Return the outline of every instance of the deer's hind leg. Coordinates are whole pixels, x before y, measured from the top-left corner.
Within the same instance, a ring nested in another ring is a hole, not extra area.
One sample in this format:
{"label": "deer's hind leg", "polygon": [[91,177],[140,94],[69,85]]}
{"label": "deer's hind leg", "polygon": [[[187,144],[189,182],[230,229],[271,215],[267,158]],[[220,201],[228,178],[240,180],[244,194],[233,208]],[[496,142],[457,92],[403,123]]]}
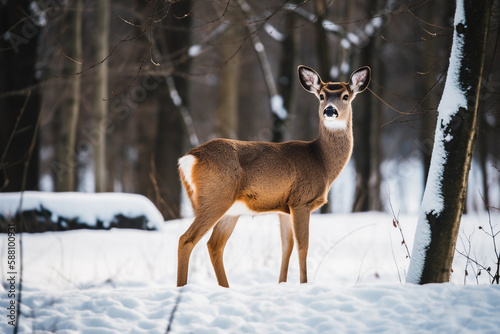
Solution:
{"label": "deer's hind leg", "polygon": [[211,260],[219,285],[225,287],[229,287],[229,286],[223,262],[223,255],[225,246],[234,229],[239,217],[240,216],[223,216],[220,220],[214,227],[212,234],[207,244]]}
{"label": "deer's hind leg", "polygon": [[187,284],[189,261],[192,250],[199,241],[219,220],[229,208],[230,206],[217,209],[200,210],[196,213],[196,217],[191,225],[185,233],[179,238],[178,253],[177,284],[177,286],[183,286]]}
{"label": "deer's hind leg", "polygon": [[287,281],[287,276],[290,258],[294,245],[294,235],[292,227],[292,220],[290,215],[279,214],[280,224],[280,230],[282,245],[282,257],[281,268],[280,272],[279,283]]}

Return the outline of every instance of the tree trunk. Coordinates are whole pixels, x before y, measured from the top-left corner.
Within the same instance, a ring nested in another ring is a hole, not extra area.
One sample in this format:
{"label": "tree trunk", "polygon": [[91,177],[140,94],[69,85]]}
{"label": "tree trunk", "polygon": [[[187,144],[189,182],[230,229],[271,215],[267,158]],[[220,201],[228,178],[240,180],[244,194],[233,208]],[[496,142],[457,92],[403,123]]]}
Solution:
{"label": "tree trunk", "polygon": [[216,136],[224,138],[237,139],[238,121],[238,95],[239,93],[241,50],[238,50],[242,37],[243,29],[238,22],[241,22],[241,16],[235,4],[234,7],[226,12],[225,17],[229,24],[235,23],[235,26],[230,26],[221,38],[222,56],[224,64],[219,73],[219,85],[217,94],[216,125]]}
{"label": "tree trunk", "polygon": [[[278,90],[283,99],[284,110],[288,110],[290,116],[295,105],[296,99],[294,92],[294,84],[296,80],[297,53],[295,49],[297,34],[296,29],[294,29],[295,19],[295,15],[291,13],[284,18],[285,22],[285,38],[282,43],[282,49],[279,68]],[[272,142],[283,142],[285,138],[286,120],[279,117],[274,113],[272,113]]]}
{"label": "tree trunk", "polygon": [[[323,77],[326,81],[330,81],[330,76],[331,58],[330,56],[328,39],[323,24],[324,19],[326,12],[326,5],[324,0],[315,0],[314,4],[317,18],[315,22],[316,50],[316,54],[318,58],[319,64],[319,71]],[[324,214],[332,212],[330,202],[320,208],[320,212]]]}
{"label": "tree trunk", "polygon": [[327,4],[326,5],[325,0],[315,0],[314,4],[317,18],[315,22],[316,49],[319,64],[319,72],[323,76],[325,80],[330,81],[330,75],[331,59],[329,49],[329,45],[327,36],[326,31],[323,26],[323,22],[325,17]]}
{"label": "tree trunk", "polygon": [[[484,208],[490,207],[489,185],[488,182],[488,151],[489,153],[488,144],[488,137],[483,134],[478,136],[477,148],[478,160],[479,167],[481,171],[481,179],[482,193],[481,191],[482,199],[484,204]],[[488,127],[488,123],[485,119],[484,114],[479,116],[479,128],[483,131],[487,132]]]}
{"label": "tree trunk", "polygon": [[56,173],[56,191],[76,191],[76,173],[78,166],[78,154],[76,148],[77,122],[79,113],[80,99],[80,89],[81,75],[76,73],[81,72],[82,50],[82,0],[77,0],[69,3],[65,20],[67,27],[67,34],[65,39],[67,42],[66,49],[63,44],[64,51],[69,59],[65,59],[65,65],[63,69],[63,75],[66,81],[65,90],[65,99],[59,110],[60,120],[60,128],[58,146],[57,160],[53,166]]}
{"label": "tree trunk", "polygon": [[[108,98],[108,61],[104,61],[97,68],[95,92],[95,127],[93,130],[95,143],[93,143],[95,150],[94,160],[95,166],[95,192],[104,192],[107,190],[106,157],[106,124],[108,120],[108,103],[104,100]],[[96,38],[96,63],[104,60],[109,54],[110,7],[110,0],[102,0],[98,2],[97,15],[97,31],[99,32]]]}
{"label": "tree trunk", "polygon": [[[158,122],[155,152],[155,165],[153,169],[154,175],[153,181],[156,185],[154,202],[166,220],[176,219],[180,217],[181,197],[181,185],[177,169],[177,159],[185,153],[185,147],[187,132],[179,109],[187,107],[189,89],[188,80],[184,75],[175,76],[160,78],[161,85],[155,90],[160,96],[160,106],[158,112]],[[175,54],[191,45],[191,15],[184,16],[191,10],[192,1],[182,1],[172,4],[166,18],[167,30],[159,42],[160,50],[163,55]],[[183,74],[189,73],[190,65],[189,59],[174,59],[171,64],[165,64],[167,68],[173,65],[174,71]],[[178,94],[178,98],[175,102],[171,96]],[[177,93],[166,93],[175,88]],[[169,88],[167,80],[172,80]]]}
{"label": "tree trunk", "polygon": [[[378,211],[382,210],[382,205],[380,195],[380,185],[381,181],[380,166],[381,161],[380,138],[380,127],[382,110],[379,100],[372,94],[360,97],[358,103],[363,107],[358,107],[356,113],[354,113],[354,136],[355,148],[353,152],[353,157],[355,162],[356,174],[356,183],[355,196],[353,206],[353,212],[360,212],[373,210]],[[361,55],[362,65],[368,65],[373,69],[372,74],[372,82],[380,83],[382,78],[381,74],[383,71],[380,59],[381,42],[381,38],[375,36],[363,50]],[[382,8],[383,4],[379,0],[371,3],[367,12],[377,12]]]}
{"label": "tree trunk", "polygon": [[[28,93],[0,97],[0,191],[36,190],[38,186],[39,165],[37,133],[36,129],[40,106],[38,89],[34,88]],[[37,80],[35,77],[39,35],[42,30],[31,19],[25,20],[32,1],[22,1],[9,1],[4,4],[0,5],[0,33],[3,37],[0,41],[0,96],[6,93],[27,89],[37,84]],[[25,171],[24,165],[30,156],[29,151],[32,140],[36,141],[35,149]],[[10,28],[10,33],[4,35]]]}
{"label": "tree trunk", "polygon": [[462,213],[464,209],[468,177],[476,137],[477,123],[477,113],[487,34],[492,1],[457,0],[455,16],[453,43],[444,91],[438,110],[438,117],[429,174],[421,206],[413,250],[407,278],[407,282],[420,284],[433,283],[440,283],[449,281],[451,269]]}
{"label": "tree trunk", "polygon": [[[418,140],[420,141],[419,148],[421,153],[423,172],[423,184],[424,188],[427,181],[432,152],[433,140],[433,131],[436,125],[436,112],[439,101],[439,92],[430,91],[427,97],[426,102],[425,113],[421,116],[422,128]],[[436,65],[436,58],[429,55],[436,55],[444,52],[446,45],[439,40],[430,39],[425,42],[422,57],[422,61],[425,65],[425,69],[429,71],[425,76],[423,87],[415,87],[421,91],[425,91],[436,85],[436,80],[446,69]],[[425,11],[426,21],[430,24],[440,27],[445,27],[453,18],[454,13],[452,5],[443,6],[437,9],[435,5],[427,5]]]}

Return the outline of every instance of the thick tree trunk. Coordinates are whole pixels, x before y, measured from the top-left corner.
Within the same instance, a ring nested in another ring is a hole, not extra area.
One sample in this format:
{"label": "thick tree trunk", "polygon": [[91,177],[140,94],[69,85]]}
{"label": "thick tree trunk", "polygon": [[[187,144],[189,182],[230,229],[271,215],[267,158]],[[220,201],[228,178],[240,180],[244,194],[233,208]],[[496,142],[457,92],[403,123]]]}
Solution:
{"label": "thick tree trunk", "polygon": [[236,139],[238,138],[238,101],[240,76],[241,58],[240,42],[243,38],[244,27],[240,25],[242,19],[240,11],[234,3],[234,7],[229,9],[225,14],[225,20],[230,24],[234,24],[234,26],[230,26],[221,38],[222,54],[222,59],[224,63],[219,73],[219,85],[217,95],[217,100],[216,119],[215,123],[216,127],[215,132],[217,137]]}
{"label": "thick tree trunk", "polygon": [[[238,139],[238,98],[240,74],[240,52],[235,54],[231,44],[223,47],[223,59],[229,60],[220,71],[219,80],[219,85],[217,97],[218,104],[216,111],[216,136],[223,138]],[[226,40],[230,43],[238,39],[235,29],[230,28],[226,34]]]}
{"label": "thick tree trunk", "polygon": [[[105,61],[98,66],[97,70],[95,92],[95,127],[93,130],[95,143],[93,143],[95,150],[94,160],[95,166],[95,192],[104,192],[107,190],[106,157],[106,132],[108,117],[108,103],[104,100],[108,98],[108,62]],[[97,30],[99,33],[96,37],[96,62],[102,62],[109,54],[109,41],[110,19],[110,0],[102,0],[98,2],[97,17]]]}
{"label": "thick tree trunk", "polygon": [[449,280],[462,213],[464,209],[468,177],[476,137],[477,121],[477,113],[487,34],[492,1],[457,0],[455,16],[453,44],[444,92],[438,110],[438,118],[429,174],[420,211],[416,234],[407,281],[420,284],[445,282]]}
{"label": "thick tree trunk", "polygon": [[80,89],[81,75],[76,73],[81,72],[82,50],[82,0],[77,0],[68,4],[65,22],[67,24],[66,47],[63,46],[66,56],[72,59],[65,59],[65,65],[63,69],[63,73],[66,81],[64,93],[65,98],[59,110],[60,124],[57,159],[53,166],[56,173],[56,191],[76,191],[76,177],[78,165],[78,155],[76,149],[77,126],[80,103]]}

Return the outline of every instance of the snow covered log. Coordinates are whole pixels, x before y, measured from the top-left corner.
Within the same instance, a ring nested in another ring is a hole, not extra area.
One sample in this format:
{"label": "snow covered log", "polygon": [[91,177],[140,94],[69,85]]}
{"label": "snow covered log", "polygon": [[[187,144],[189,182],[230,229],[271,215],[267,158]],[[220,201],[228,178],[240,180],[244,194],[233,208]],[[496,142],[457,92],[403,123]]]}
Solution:
{"label": "snow covered log", "polygon": [[420,210],[411,260],[406,282],[419,284],[448,282],[452,268],[451,267],[462,214],[464,209],[468,178],[474,146],[476,140],[478,103],[483,69],[485,48],[492,1],[457,0],[454,22],[453,42],[444,91],[438,109],[438,117],[428,178]]}
{"label": "snow covered log", "polygon": [[28,191],[23,193],[0,193],[0,232],[6,232],[8,223],[22,216],[25,220],[23,229],[27,232],[61,231],[79,229],[95,229],[128,228],[147,230],[155,230],[160,229],[164,219],[152,202],[142,195],[119,193],[87,193],[65,192],[55,193]]}

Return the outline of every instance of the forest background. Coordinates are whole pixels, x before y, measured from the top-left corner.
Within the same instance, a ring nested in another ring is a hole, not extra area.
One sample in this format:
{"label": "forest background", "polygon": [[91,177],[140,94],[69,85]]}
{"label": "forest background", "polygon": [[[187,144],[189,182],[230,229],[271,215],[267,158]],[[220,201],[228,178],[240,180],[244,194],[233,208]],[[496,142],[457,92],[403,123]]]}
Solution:
{"label": "forest background", "polygon": [[[182,199],[176,160],[192,147],[217,137],[270,141],[315,139],[318,130],[317,101],[301,89],[297,80],[296,67],[301,64],[315,68],[325,81],[347,81],[352,70],[365,65],[372,67],[370,91],[359,95],[353,105],[355,146],[351,162],[334,186],[324,212],[390,211],[392,205],[400,212],[416,212],[422,196],[432,150],[437,108],[445,81],[453,31],[454,1],[401,1],[389,0],[361,1],[313,0],[309,1],[207,0],[149,1],[40,0],[36,1],[1,1],[0,9],[0,192],[25,190],[140,193],[151,199],[167,220],[180,217]],[[480,96],[479,128],[467,197],[467,210],[483,210],[486,206],[500,206],[500,141],[499,128],[500,64],[498,60],[499,24],[499,1],[495,1],[491,17]]]}

